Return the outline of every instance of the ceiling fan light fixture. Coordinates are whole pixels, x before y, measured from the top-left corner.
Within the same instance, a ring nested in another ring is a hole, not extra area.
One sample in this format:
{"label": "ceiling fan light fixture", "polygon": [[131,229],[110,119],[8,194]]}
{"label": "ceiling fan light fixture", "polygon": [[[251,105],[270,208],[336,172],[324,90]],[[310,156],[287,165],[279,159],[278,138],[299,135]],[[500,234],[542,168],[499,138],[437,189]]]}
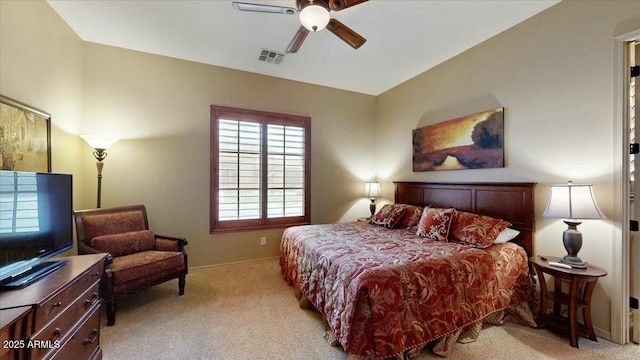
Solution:
{"label": "ceiling fan light fixture", "polygon": [[311,1],[308,5],[303,8],[300,12],[300,21],[303,26],[310,31],[316,31],[324,29],[327,25],[330,19],[329,11],[327,7],[322,5],[317,4]]}

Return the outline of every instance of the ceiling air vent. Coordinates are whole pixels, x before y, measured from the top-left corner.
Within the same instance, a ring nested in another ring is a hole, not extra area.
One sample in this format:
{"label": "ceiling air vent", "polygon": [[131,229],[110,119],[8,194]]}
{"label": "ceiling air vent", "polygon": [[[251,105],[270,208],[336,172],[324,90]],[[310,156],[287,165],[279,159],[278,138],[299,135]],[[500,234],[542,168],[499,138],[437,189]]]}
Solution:
{"label": "ceiling air vent", "polygon": [[258,57],[258,60],[263,62],[277,64],[281,64],[284,59],[285,54],[275,51],[272,50],[262,49]]}

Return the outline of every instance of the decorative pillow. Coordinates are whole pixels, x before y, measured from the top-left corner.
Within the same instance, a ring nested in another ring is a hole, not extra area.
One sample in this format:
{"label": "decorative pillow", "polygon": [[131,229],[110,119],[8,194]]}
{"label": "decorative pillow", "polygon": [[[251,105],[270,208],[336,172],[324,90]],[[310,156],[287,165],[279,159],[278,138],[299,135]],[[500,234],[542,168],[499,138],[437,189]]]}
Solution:
{"label": "decorative pillow", "polygon": [[394,228],[397,224],[407,209],[401,206],[396,206],[392,204],[385,204],[376,214],[371,221],[371,223],[376,225],[383,226],[390,229]]}
{"label": "decorative pillow", "polygon": [[129,232],[146,230],[147,228],[144,219],[144,214],[140,209],[131,211],[83,216],[82,219],[85,237],[85,242],[89,243],[94,237],[103,235],[104,234],[117,234]]}
{"label": "decorative pillow", "polygon": [[423,207],[411,205],[400,204],[395,206],[403,206],[406,210],[404,214],[401,218],[397,226],[406,228],[409,227],[416,226],[420,220],[423,212]]}
{"label": "decorative pillow", "polygon": [[154,233],[150,230],[141,230],[143,231],[138,231],[115,234],[105,235],[95,237],[91,240],[90,245],[99,250],[110,253],[114,257],[120,256],[153,249],[155,242],[155,238]]}
{"label": "decorative pillow", "polygon": [[452,222],[450,234],[452,239],[459,242],[463,242],[479,248],[485,248],[493,244],[501,231],[511,225],[509,222],[487,216],[465,212],[457,211]]}
{"label": "decorative pillow", "polygon": [[439,241],[447,242],[452,219],[455,213],[455,209],[451,208],[437,208],[425,207],[418,224],[416,235]]}
{"label": "decorative pillow", "polygon": [[513,239],[521,233],[517,230],[508,227],[506,228],[500,232],[498,236],[494,242],[494,244],[499,244],[507,242]]}

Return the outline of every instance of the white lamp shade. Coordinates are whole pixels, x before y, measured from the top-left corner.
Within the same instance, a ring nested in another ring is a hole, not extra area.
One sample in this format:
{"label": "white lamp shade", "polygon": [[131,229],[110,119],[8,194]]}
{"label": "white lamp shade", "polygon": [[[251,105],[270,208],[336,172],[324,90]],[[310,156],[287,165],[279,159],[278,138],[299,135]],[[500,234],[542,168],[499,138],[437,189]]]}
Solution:
{"label": "white lamp shade", "polygon": [[375,198],[380,196],[380,184],[376,182],[367,182],[366,184],[365,182],[365,187],[364,196],[371,198]]}
{"label": "white lamp shade", "polygon": [[305,6],[300,13],[300,21],[302,25],[308,30],[312,31],[316,31],[324,29],[327,25],[330,19],[330,16],[328,11],[325,7],[318,5],[313,4]]}
{"label": "white lamp shade", "polygon": [[569,184],[555,185],[550,185],[550,190],[548,202],[546,209],[543,215],[549,217],[571,219],[605,219],[606,217],[597,204],[594,197],[591,185],[572,184],[571,181]]}
{"label": "white lamp shade", "polygon": [[101,149],[106,150],[116,142],[119,140],[115,138],[97,136],[89,135],[81,135],[82,138],[92,147],[96,149]]}

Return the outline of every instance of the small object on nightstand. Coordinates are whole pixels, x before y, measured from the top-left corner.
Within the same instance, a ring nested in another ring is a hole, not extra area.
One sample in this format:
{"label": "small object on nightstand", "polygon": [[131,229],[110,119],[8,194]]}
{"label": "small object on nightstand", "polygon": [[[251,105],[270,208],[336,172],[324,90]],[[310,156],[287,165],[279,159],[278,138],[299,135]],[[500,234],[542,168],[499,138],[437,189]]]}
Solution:
{"label": "small object on nightstand", "polygon": [[[594,265],[586,264],[586,268],[574,268],[558,261],[562,258],[549,256],[530,257],[530,262],[534,265],[540,282],[540,309],[536,320],[539,328],[547,327],[563,332],[569,332],[571,346],[578,348],[578,336],[585,337],[597,342],[597,338],[593,329],[591,314],[591,298],[598,278],[607,275],[606,271]],[[548,290],[544,274],[554,276],[554,287],[552,292]],[[553,301],[553,310],[552,314],[547,314],[548,301]],[[582,310],[583,323],[577,322],[577,314],[578,309]],[[562,292],[562,283],[569,283],[569,292]],[[561,307],[566,306],[568,316],[562,316]]]}
{"label": "small object on nightstand", "polygon": [[569,265],[557,262],[556,262],[551,261],[551,262],[547,263],[551,266],[563,268],[567,269],[571,269],[572,267]]}

